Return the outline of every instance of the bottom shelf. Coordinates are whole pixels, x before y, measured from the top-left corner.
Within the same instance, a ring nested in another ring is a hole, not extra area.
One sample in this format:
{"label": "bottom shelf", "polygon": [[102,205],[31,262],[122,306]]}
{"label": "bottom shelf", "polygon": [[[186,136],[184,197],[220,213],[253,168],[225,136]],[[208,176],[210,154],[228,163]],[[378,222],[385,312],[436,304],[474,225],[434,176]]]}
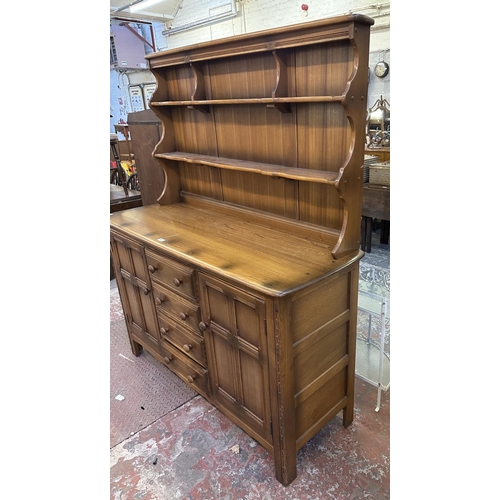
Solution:
{"label": "bottom shelf", "polygon": [[[379,347],[366,341],[365,339],[357,338],[356,345],[356,375],[374,386],[378,387],[379,381],[380,351]],[[390,382],[390,361],[386,354],[383,355],[382,370],[382,376],[380,382],[381,388],[385,391],[389,388]]]}

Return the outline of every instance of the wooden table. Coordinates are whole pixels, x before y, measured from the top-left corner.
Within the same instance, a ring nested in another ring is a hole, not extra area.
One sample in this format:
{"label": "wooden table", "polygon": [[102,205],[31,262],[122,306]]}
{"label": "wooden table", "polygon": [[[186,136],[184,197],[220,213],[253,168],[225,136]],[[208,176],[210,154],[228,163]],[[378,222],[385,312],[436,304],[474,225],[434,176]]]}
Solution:
{"label": "wooden table", "polygon": [[127,195],[125,195],[123,187],[111,184],[110,185],[110,214],[118,211],[136,207],[142,206],[141,191],[129,190]]}
{"label": "wooden table", "polygon": [[366,183],[363,187],[362,210],[361,248],[368,253],[371,253],[372,226],[373,219],[380,219],[382,223],[380,242],[384,244],[388,244],[389,238],[390,206],[390,186],[375,185]]}

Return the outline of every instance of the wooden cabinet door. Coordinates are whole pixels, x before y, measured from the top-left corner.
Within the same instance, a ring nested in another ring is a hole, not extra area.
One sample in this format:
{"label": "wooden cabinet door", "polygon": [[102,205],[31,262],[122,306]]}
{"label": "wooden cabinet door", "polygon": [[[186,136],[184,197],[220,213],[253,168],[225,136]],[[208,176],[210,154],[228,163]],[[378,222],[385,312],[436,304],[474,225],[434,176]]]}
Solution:
{"label": "wooden cabinet door", "polygon": [[200,282],[202,322],[199,327],[204,331],[207,354],[207,362],[213,398],[218,402],[220,407],[228,411],[239,421],[248,433],[269,447],[272,443],[271,436],[270,402],[265,319],[265,299],[245,292],[216,279],[200,273]]}
{"label": "wooden cabinet door", "polygon": [[[111,233],[111,251],[115,268],[116,277],[125,314],[129,334],[135,338],[131,338],[154,353],[161,354],[155,308],[149,275],[146,262],[144,247],[135,242],[115,233]],[[139,354],[132,343],[133,354]]]}

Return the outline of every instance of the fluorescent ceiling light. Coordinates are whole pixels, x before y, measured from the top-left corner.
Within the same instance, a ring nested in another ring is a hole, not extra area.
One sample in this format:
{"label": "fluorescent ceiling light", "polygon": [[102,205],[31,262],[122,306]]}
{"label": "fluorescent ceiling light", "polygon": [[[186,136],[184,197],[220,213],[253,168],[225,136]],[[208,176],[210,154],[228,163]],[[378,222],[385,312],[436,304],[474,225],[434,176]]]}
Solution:
{"label": "fluorescent ceiling light", "polygon": [[136,12],[147,9],[149,7],[156,4],[161,2],[163,0],[146,0],[137,3],[129,7],[130,12]]}

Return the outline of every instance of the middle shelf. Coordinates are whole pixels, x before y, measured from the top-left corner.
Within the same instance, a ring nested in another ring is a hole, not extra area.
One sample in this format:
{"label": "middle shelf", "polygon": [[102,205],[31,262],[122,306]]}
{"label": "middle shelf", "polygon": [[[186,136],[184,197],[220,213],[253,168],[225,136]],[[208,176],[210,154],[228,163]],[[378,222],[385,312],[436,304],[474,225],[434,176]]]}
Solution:
{"label": "middle shelf", "polygon": [[224,169],[242,171],[262,174],[272,177],[334,185],[339,180],[339,172],[333,172],[292,167],[244,160],[219,157],[176,151],[167,153],[156,153],[154,157],[177,161],[181,161],[185,163],[198,164]]}

